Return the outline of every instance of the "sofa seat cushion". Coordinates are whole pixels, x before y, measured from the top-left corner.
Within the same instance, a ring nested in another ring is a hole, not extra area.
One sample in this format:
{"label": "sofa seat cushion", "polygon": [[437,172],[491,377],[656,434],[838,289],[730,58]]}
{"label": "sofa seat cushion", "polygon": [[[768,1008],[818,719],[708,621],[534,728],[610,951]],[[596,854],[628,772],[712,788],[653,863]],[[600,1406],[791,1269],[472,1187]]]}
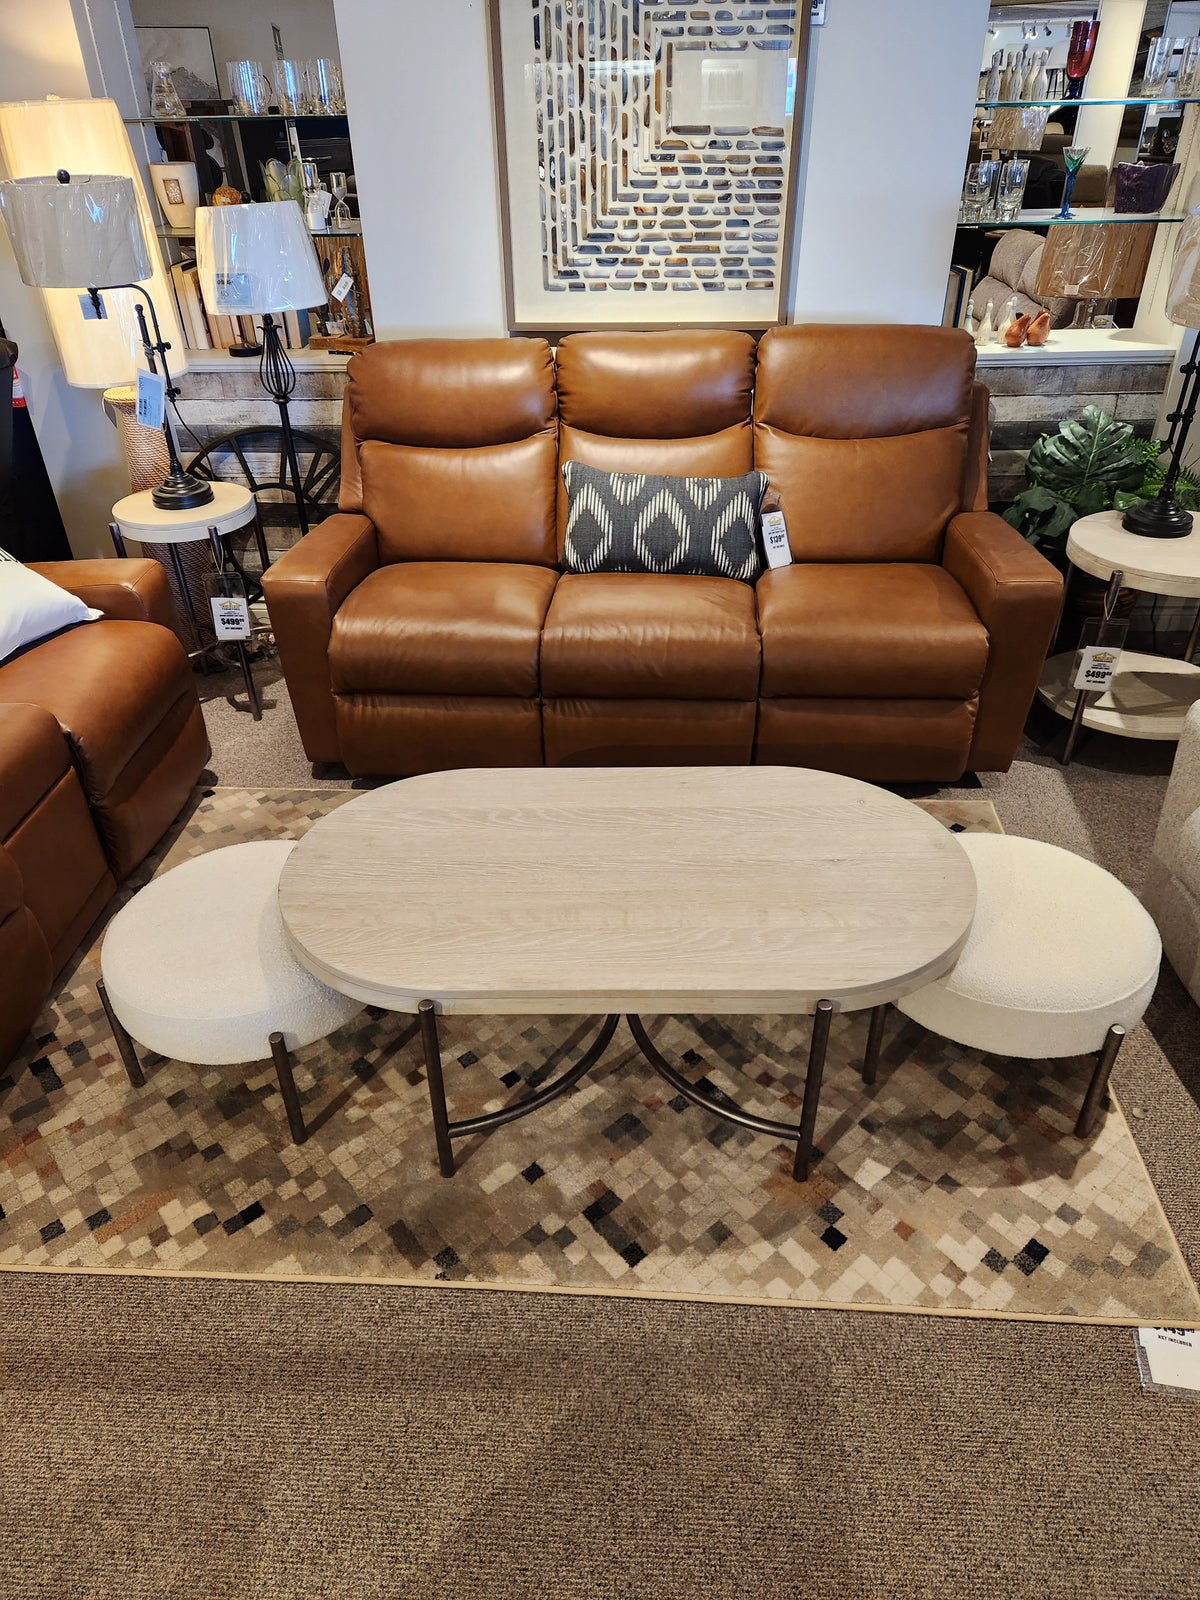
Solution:
{"label": "sofa seat cushion", "polygon": [[51,712],[68,738],[87,797],[94,803],[104,799],[169,717],[181,723],[197,703],[189,664],[175,635],[163,626],[137,621],[101,620],[44,641],[38,647],[0,666],[0,703],[31,703]]}
{"label": "sofa seat cushion", "polygon": [[560,580],[545,623],[542,647],[542,690],[546,696],[584,696],[594,698],[675,698],[687,700],[754,700],[758,690],[760,658],[754,591],[736,580],[701,576],[601,573],[583,575],[565,574]]}
{"label": "sofa seat cushion", "polygon": [[942,568],[928,564],[804,563],[768,571],[756,588],[763,654],[762,696],[854,697],[965,700],[978,691],[988,659],[988,634],[963,590]]}
{"label": "sofa seat cushion", "polygon": [[335,615],[328,652],[333,693],[537,696],[540,635],[558,576],[551,568],[504,563],[444,562],[403,562],[376,569],[355,588]]}

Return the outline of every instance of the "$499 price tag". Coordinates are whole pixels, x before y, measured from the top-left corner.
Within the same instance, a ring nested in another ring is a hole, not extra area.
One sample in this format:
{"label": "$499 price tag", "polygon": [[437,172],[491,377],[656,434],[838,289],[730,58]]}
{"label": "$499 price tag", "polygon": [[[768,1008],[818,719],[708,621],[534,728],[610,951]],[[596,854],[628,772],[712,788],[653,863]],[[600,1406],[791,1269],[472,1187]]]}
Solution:
{"label": "$499 price tag", "polygon": [[1108,689],[1120,659],[1121,649],[1111,646],[1093,645],[1083,648],[1079,667],[1073,685],[1077,690],[1103,691]]}

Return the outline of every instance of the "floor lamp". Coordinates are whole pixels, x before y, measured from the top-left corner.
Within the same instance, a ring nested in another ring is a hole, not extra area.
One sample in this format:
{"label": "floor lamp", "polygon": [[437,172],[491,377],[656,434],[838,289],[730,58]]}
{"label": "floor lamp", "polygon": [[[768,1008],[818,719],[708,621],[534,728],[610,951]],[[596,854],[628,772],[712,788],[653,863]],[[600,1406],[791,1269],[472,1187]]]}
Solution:
{"label": "floor lamp", "polygon": [[210,313],[235,317],[261,313],[263,334],[259,379],[277,405],[301,535],[308,532],[308,521],[289,412],[289,401],[296,382],[295,369],[284,346],[276,316],[327,304],[327,293],[321,268],[300,206],[295,200],[196,209],[197,266],[202,296]]}
{"label": "floor lamp", "polygon": [[[1190,353],[1180,367],[1183,381],[1175,408],[1168,415],[1170,429],[1165,450],[1171,461],[1158,496],[1125,512],[1122,526],[1130,532],[1148,537],[1171,538],[1187,536],[1193,528],[1193,516],[1175,502],[1175,489],[1183,463],[1185,448],[1200,398],[1200,331],[1195,332]],[[1186,329],[1200,330],[1200,207],[1191,211],[1180,232],[1175,252],[1165,308],[1171,322]]]}
{"label": "floor lamp", "polygon": [[[168,449],[169,471],[164,482],[152,490],[155,505],[179,511],[209,503],[214,496],[210,483],[182,468],[166,405],[180,392],[172,383],[165,353],[171,346],[163,339],[152,297],[143,285],[153,274],[131,177],[116,175],[71,175],[62,168],[54,175],[24,177],[0,181],[0,209],[24,284],[44,290],[81,289],[79,316],[106,317],[102,290],[129,290],[145,299],[153,328],[152,340],[141,301],[134,303],[140,342],[150,371],[156,374],[161,366],[165,387],[162,427]],[[109,382],[128,374],[111,374]]]}

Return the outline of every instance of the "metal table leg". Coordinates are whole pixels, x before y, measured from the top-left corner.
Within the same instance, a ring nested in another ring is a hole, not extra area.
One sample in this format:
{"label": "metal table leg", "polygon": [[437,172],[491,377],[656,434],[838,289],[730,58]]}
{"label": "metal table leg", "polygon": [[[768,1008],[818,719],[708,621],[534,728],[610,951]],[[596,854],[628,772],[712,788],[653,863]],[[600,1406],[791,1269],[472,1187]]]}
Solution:
{"label": "metal table leg", "polygon": [[[1070,764],[1088,703],[1088,695],[1094,692],[1080,688],[1076,690],[1076,701],[1061,762],[1063,766]],[[1123,571],[1113,570],[1105,596],[1103,616],[1098,634],[1098,643],[1105,623],[1111,621],[1124,576]]]}
{"label": "metal table leg", "polygon": [[196,613],[193,599],[181,561],[177,542],[170,542],[168,547],[172,568],[181,592],[193,635],[194,647],[193,656],[204,660],[204,671],[208,670],[207,662],[208,646],[203,645],[199,622]]}
{"label": "metal table leg", "polygon": [[128,553],[124,538],[117,524],[114,522],[109,524],[110,535],[117,558],[128,559]]}
{"label": "metal table leg", "polygon": [[[253,719],[258,722],[262,717],[261,703],[253,677],[246,642],[238,639],[235,644]],[[219,530],[214,525],[208,531],[217,571],[220,575],[225,570],[226,553]]]}
{"label": "metal table leg", "polygon": [[888,1007],[886,1003],[872,1009],[862,1072],[863,1083],[874,1086],[877,1078],[878,1064]]}
{"label": "metal table leg", "polygon": [[1125,1036],[1125,1029],[1115,1023],[1109,1030],[1101,1050],[1078,1117],[1074,1132],[1077,1137],[1084,1138],[1091,1133],[1105,1095],[1118,1052]]}
{"label": "metal table leg", "polygon": [[97,980],[97,992],[131,1085],[136,1088],[144,1087],[145,1082],[144,1072],[131,1037],[118,1018],[111,1004],[103,978]]}
{"label": "metal table leg", "polygon": [[799,1132],[793,1167],[793,1179],[801,1183],[808,1179],[813,1153],[813,1142],[828,1039],[833,1008],[830,1000],[819,1000],[815,1010]]}

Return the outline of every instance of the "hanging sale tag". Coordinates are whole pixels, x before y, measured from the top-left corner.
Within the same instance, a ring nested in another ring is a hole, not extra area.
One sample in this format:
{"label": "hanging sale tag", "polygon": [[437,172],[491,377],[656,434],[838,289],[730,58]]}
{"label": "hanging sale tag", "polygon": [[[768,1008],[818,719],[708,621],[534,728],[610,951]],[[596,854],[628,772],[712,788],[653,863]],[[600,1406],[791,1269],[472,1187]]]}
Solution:
{"label": "hanging sale tag", "polygon": [[331,297],[343,302],[354,288],[354,281],[349,274],[343,273],[330,292]]}
{"label": "hanging sale tag", "polygon": [[136,420],[140,425],[157,429],[163,426],[165,412],[166,390],[165,380],[162,376],[139,368],[137,375]]}
{"label": "hanging sale tag", "polygon": [[1120,660],[1121,649],[1108,645],[1091,645],[1082,649],[1080,663],[1073,685],[1076,689],[1102,692],[1108,689]]}
{"label": "hanging sale tag", "polygon": [[244,597],[234,596],[211,596],[210,603],[217,640],[248,640],[252,637],[248,605]]}

